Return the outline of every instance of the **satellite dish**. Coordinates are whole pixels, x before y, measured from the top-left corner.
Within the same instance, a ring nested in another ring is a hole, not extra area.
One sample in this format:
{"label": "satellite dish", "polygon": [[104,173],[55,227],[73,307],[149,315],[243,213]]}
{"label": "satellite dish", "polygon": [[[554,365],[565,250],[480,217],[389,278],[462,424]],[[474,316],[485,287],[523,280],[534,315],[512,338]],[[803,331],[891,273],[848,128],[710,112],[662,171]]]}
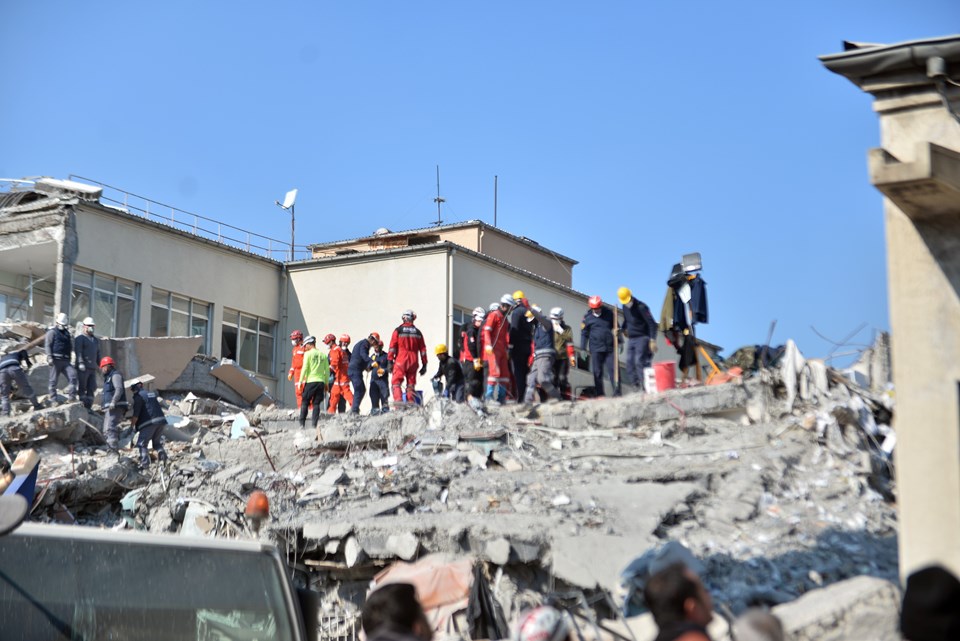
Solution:
{"label": "satellite dish", "polygon": [[283,203],[281,206],[285,209],[289,209],[294,206],[298,191],[298,189],[292,189],[286,193]]}

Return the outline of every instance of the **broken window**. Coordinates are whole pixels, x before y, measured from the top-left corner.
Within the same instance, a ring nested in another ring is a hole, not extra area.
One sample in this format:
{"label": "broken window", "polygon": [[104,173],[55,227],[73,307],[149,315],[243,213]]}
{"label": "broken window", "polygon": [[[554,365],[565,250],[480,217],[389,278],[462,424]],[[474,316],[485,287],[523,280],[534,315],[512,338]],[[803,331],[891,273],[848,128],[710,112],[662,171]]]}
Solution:
{"label": "broken window", "polygon": [[210,347],[209,335],[211,304],[203,301],[199,301],[163,290],[154,288],[151,300],[151,320],[150,335],[154,337],[183,336],[201,336],[203,339],[197,353],[209,353]]}
{"label": "broken window", "polygon": [[136,314],[139,285],[130,281],[76,267],[72,273],[71,320],[77,322],[88,316],[93,317],[99,335],[123,337],[136,335]]}
{"label": "broken window", "polygon": [[268,376],[274,376],[274,363],[276,322],[244,314],[238,311],[225,308],[223,316],[221,357],[235,360],[244,369]]}
{"label": "broken window", "polygon": [[16,321],[23,321],[27,320],[27,301],[25,298],[5,293],[0,293],[0,319],[8,319]]}

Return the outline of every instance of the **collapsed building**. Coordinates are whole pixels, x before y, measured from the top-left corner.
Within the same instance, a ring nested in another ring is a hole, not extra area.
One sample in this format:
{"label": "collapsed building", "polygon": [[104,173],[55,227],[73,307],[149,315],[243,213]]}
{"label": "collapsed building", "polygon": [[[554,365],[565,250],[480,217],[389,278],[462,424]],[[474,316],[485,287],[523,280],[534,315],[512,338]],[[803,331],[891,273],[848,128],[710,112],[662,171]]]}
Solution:
{"label": "collapsed building", "polygon": [[[890,452],[896,438],[889,426],[894,404],[885,382],[828,369],[820,360],[805,360],[790,342],[777,365],[725,384],[570,403],[493,407],[482,417],[466,406],[435,398],[419,408],[370,417],[323,416],[318,432],[300,429],[290,410],[235,398],[237,405],[209,393],[164,392],[170,466],[153,465],[143,474],[127,449],[116,455],[99,446],[98,415],[75,402],[31,413],[28,409],[0,423],[0,440],[10,452],[31,447],[41,453],[33,520],[229,538],[262,537],[281,548],[300,582],[323,594],[322,636],[329,639],[354,637],[358,610],[371,581],[408,563],[459,569],[483,585],[507,622],[523,607],[550,598],[579,614],[586,636],[613,639],[648,638],[650,623],[637,594],[645,558],[669,541],[684,545],[703,565],[703,575],[722,614],[734,615],[757,603],[774,607],[796,639],[822,638],[823,629],[868,630],[872,639],[896,638],[897,548]],[[257,535],[243,516],[246,500],[255,489],[268,493],[272,514]],[[466,601],[434,615],[444,633],[467,637]],[[883,341],[857,373],[885,360]]]}

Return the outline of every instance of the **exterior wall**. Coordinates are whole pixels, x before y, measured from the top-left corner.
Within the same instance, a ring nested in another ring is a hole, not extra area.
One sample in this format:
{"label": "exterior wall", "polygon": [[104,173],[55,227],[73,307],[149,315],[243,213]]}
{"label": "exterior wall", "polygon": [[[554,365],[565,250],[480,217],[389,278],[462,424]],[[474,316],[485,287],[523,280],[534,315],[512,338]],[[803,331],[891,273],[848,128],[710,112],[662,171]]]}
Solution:
{"label": "exterior wall", "polygon": [[[430,370],[427,377],[435,373],[436,363],[432,348],[446,337],[445,323],[449,312],[448,287],[448,246],[437,246],[436,251],[388,256],[361,255],[328,263],[320,262],[295,267],[290,271],[291,299],[289,331],[298,328],[317,337],[320,348],[326,349],[320,342],[324,335],[348,333],[354,342],[366,337],[372,331],[379,332],[387,350],[393,330],[401,324],[403,310],[412,309],[418,315],[415,324],[422,332],[427,344]],[[283,397],[285,405],[294,405],[292,385],[284,380]],[[432,394],[431,384],[418,377],[417,388],[427,396]],[[283,340],[286,363],[290,360],[290,343]],[[369,411],[369,400],[365,399],[360,411]]]}
{"label": "exterior wall", "polygon": [[[214,304],[211,331],[212,356],[220,356],[222,319],[224,306],[278,322],[275,362],[278,376],[285,371],[289,358],[285,345],[280,304],[283,280],[282,267],[275,263],[209,244],[172,231],[157,228],[143,222],[80,205],[77,209],[76,222],[79,241],[75,265],[140,283],[138,311],[138,334],[145,337],[150,335],[150,304],[152,291],[154,287]],[[267,376],[260,378],[274,391],[275,381]]]}
{"label": "exterior wall", "polygon": [[508,264],[521,268],[568,287],[572,287],[572,264],[553,255],[540,252],[505,235],[500,234],[488,227],[481,232],[481,246],[480,253],[497,259]]}
{"label": "exterior wall", "polygon": [[[955,248],[960,238],[960,210],[933,220],[918,223],[887,198],[884,202],[887,240],[893,372],[897,393],[896,423],[898,440],[895,452],[898,488],[900,567],[902,577],[921,567],[936,562],[946,564],[955,574],[960,574],[960,379],[960,252]],[[875,106],[880,115],[882,147],[904,162],[913,160],[917,143],[925,141],[960,151],[960,129],[947,113],[933,91],[907,101],[878,99]]]}

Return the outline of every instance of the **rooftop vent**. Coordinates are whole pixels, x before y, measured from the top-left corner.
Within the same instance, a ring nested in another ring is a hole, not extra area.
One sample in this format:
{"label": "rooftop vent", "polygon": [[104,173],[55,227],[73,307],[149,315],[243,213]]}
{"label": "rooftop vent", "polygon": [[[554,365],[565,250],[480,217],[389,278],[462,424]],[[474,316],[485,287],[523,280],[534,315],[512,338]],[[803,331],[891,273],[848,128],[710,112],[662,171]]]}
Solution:
{"label": "rooftop vent", "polygon": [[392,233],[389,229],[385,227],[381,227],[376,230],[373,234],[375,236],[380,236]]}

